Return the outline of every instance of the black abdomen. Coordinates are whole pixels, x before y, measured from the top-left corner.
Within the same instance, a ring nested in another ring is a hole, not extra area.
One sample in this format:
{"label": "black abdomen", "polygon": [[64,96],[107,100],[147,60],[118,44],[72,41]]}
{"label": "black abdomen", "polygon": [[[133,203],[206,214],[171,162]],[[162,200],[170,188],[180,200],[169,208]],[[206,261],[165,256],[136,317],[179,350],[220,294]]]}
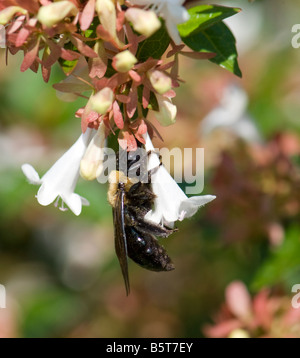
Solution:
{"label": "black abdomen", "polygon": [[174,269],[175,267],[163,246],[159,244],[157,239],[153,235],[146,233],[139,233],[138,229],[128,225],[125,229],[126,233],[127,245],[127,253],[130,258],[135,262],[144,268],[149,270],[156,271],[169,271]]}

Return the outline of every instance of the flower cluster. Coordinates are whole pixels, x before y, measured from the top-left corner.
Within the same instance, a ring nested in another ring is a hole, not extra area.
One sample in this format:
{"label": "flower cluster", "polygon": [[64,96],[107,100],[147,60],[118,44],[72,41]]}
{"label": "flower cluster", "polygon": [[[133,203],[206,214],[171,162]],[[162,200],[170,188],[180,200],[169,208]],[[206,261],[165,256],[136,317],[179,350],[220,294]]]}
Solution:
{"label": "flower cluster", "polygon": [[[92,180],[100,176],[103,166],[104,150],[107,136],[117,134],[120,147],[128,151],[135,151],[139,145],[145,145],[146,149],[152,147],[151,138],[155,135],[160,136],[152,122],[147,119],[148,111],[153,111],[161,125],[166,126],[173,124],[176,120],[177,108],[171,101],[175,96],[175,89],[180,85],[178,58],[180,54],[194,58],[211,59],[215,54],[208,52],[200,53],[184,49],[178,29],[178,25],[187,22],[191,16],[184,6],[184,0],[61,0],[57,1],[43,0],[2,0],[0,6],[0,24],[6,26],[7,42],[7,49],[12,55],[22,50],[24,57],[20,71],[32,70],[36,72],[41,68],[43,79],[48,82],[52,66],[58,62],[66,74],[66,79],[54,86],[59,97],[66,101],[74,101],[78,96],[86,98],[86,106],[77,110],[76,116],[80,118],[82,134],[78,140],[53,166],[41,179],[34,169],[26,163],[22,168],[30,183],[41,185],[37,197],[40,204],[47,205],[60,197],[62,201],[61,209],[65,209],[64,202],[78,216],[81,211],[81,207],[88,204],[87,200],[74,193],[77,180],[80,175],[85,179]],[[153,190],[158,195],[154,210],[149,212],[149,219],[157,223],[167,223],[171,225],[177,220],[192,216],[199,207],[212,200],[213,196],[197,197],[188,199],[162,166],[156,174],[158,178],[163,177],[168,180],[176,198],[176,204],[169,205],[161,187],[154,183]]]}
{"label": "flower cluster", "polygon": [[215,325],[209,325],[204,328],[204,332],[207,337],[214,338],[300,338],[299,316],[300,311],[292,307],[290,298],[281,294],[273,294],[267,289],[262,290],[252,298],[249,293],[245,285],[241,281],[236,281],[227,286],[225,294],[226,302],[218,314],[215,318]]}
{"label": "flower cluster", "polygon": [[[299,220],[300,212],[299,170],[294,159],[298,155],[300,148],[300,143],[297,137],[290,133],[282,133],[263,145],[248,146],[238,141],[232,148],[223,152],[211,181],[213,189],[218,197],[222,196],[222,200],[218,200],[213,207],[208,208],[208,220],[218,227],[225,226],[220,235],[223,240],[228,243],[244,242],[246,243],[253,242],[253,238],[268,239],[270,244],[274,246],[280,245],[284,236],[284,232],[288,222]],[[236,220],[237,211],[240,219]]]}
{"label": "flower cluster", "polygon": [[[83,96],[82,92],[90,92],[86,107],[77,111],[82,119],[82,128],[83,134],[88,127],[97,128],[102,120],[111,131],[119,130],[119,143],[124,148],[127,144],[130,151],[137,148],[136,139],[143,142],[142,135],[147,131],[144,120],[149,110],[154,110],[157,118],[163,126],[175,123],[176,109],[171,100],[175,95],[173,88],[179,86],[178,69],[178,53],[189,54],[182,51],[179,34],[176,25],[189,19],[188,11],[182,6],[183,1],[172,2],[168,0],[152,1],[137,0],[129,1],[114,0],[64,1],[33,0],[25,1],[6,0],[0,8],[0,24],[6,26],[8,51],[12,54],[23,51],[25,56],[21,66],[21,71],[31,70],[37,72],[40,66],[45,82],[49,80],[52,66],[58,62],[68,75],[76,76],[77,83],[71,82],[68,76],[65,82],[56,86],[60,91],[70,96],[61,97],[68,99]],[[149,51],[151,36],[156,36],[162,47],[153,57]],[[173,47],[167,56],[175,59],[163,64],[161,58],[170,43]],[[209,53],[198,56],[202,58],[209,58],[213,55]],[[85,68],[85,76],[78,74],[78,70]],[[163,26],[158,16],[162,17],[165,21]]]}

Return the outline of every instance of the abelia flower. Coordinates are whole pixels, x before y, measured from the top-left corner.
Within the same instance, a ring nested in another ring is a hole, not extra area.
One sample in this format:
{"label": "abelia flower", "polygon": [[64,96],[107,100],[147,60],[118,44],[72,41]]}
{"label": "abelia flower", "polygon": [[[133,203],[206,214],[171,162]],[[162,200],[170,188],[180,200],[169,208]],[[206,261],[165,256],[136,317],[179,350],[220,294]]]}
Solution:
{"label": "abelia flower", "polygon": [[100,176],[103,170],[104,151],[105,143],[105,125],[103,121],[102,121],[99,126],[98,130],[92,139],[81,161],[80,166],[80,174],[83,179],[91,181],[95,179]]}
{"label": "abelia flower", "polygon": [[195,196],[188,198],[168,172],[163,165],[159,166],[160,162],[158,156],[154,151],[153,145],[148,133],[144,137],[146,142],[145,147],[146,153],[151,152],[148,164],[148,170],[158,167],[153,174],[151,179],[153,191],[156,196],[154,205],[154,209],[150,211],[146,214],[145,219],[154,222],[154,223],[172,227],[177,220],[181,221],[194,215],[198,210],[201,207],[215,199],[216,197],[212,195],[199,196]]}
{"label": "abelia flower", "polygon": [[30,184],[41,185],[36,197],[39,203],[43,206],[47,206],[57,199],[55,205],[57,206],[60,199],[62,200],[61,210],[66,210],[64,204],[66,204],[76,216],[80,215],[82,209],[82,205],[88,206],[89,202],[84,198],[74,192],[79,177],[80,163],[92,138],[95,134],[95,130],[89,129],[83,134],[82,134],[72,147],[51,167],[45,175],[41,179],[34,168],[29,164],[22,165],[22,170]]}
{"label": "abelia flower", "polygon": [[215,316],[215,324],[204,326],[204,333],[206,337],[213,338],[299,338],[299,326],[300,310],[294,308],[291,304],[291,298],[287,295],[277,294],[268,289],[262,289],[252,298],[244,283],[239,281],[234,281],[229,284],[225,291],[225,302],[219,311]]}

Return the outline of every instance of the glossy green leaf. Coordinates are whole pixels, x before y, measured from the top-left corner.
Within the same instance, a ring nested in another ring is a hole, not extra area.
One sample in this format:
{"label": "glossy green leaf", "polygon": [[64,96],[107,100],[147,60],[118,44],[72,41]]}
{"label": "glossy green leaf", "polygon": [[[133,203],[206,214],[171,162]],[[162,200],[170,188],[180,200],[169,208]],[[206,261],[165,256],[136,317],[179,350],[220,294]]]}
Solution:
{"label": "glossy green leaf", "polygon": [[230,30],[223,22],[219,22],[199,32],[193,33],[189,36],[182,39],[184,43],[188,46],[193,50],[199,52],[211,52],[216,53],[216,56],[209,61],[215,63],[231,72],[240,77],[242,77],[242,74],[238,64],[238,56],[236,48],[236,41],[233,35]]}
{"label": "glossy green leaf", "polygon": [[224,19],[234,15],[239,12],[240,12],[240,8],[234,8],[222,6],[206,5],[201,5],[192,8],[188,10],[190,15],[190,19],[186,23],[178,25],[178,29],[181,37],[186,37],[193,33],[194,34],[211,26],[223,20]]}
{"label": "glossy green leaf", "polygon": [[259,269],[253,281],[252,286],[253,290],[258,290],[266,286],[270,286],[275,284],[282,283],[296,270],[299,272],[300,266],[299,251],[300,253],[300,242],[299,238],[300,232],[300,226],[294,226],[289,229],[283,242],[282,246],[276,249]]}
{"label": "glossy green leaf", "polygon": [[75,68],[78,62],[78,60],[68,61],[70,60],[59,59],[59,64],[60,62],[61,67],[66,75],[69,75]]}
{"label": "glossy green leaf", "polygon": [[140,43],[137,53],[136,57],[140,62],[144,62],[145,61],[151,57],[155,59],[160,59],[167,49],[170,43],[170,38],[166,29],[163,23],[161,27],[156,33],[155,33],[150,37],[144,41]]}

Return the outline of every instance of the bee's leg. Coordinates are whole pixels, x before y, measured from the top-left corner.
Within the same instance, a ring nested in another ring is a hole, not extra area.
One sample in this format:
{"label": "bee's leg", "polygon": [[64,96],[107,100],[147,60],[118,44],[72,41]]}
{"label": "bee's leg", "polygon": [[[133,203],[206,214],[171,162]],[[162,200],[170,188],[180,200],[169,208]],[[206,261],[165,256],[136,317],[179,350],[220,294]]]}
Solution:
{"label": "bee's leg", "polygon": [[163,164],[162,161],[162,156],[158,152],[151,150],[153,151],[148,151],[147,153],[148,159],[151,154],[156,154],[159,158],[160,164],[157,166],[148,171],[148,183],[151,183],[151,179],[152,175],[154,175]]}
{"label": "bee's leg", "polygon": [[139,208],[133,207],[127,205],[125,214],[126,218],[126,223],[128,223],[128,225],[133,226],[141,232],[164,238],[166,237],[179,230],[177,229],[170,229],[160,225],[151,222],[144,219],[145,212],[143,212],[143,210]]}
{"label": "bee's leg", "polygon": [[152,235],[160,237],[165,238],[169,236],[173,233],[178,231],[178,229],[177,228],[173,229],[169,229],[165,227],[155,224],[145,220],[137,220],[135,227],[141,232],[147,233]]}
{"label": "bee's leg", "polygon": [[143,182],[139,182],[132,185],[127,194],[127,196],[130,200],[134,200],[137,204],[140,202],[149,201],[152,205],[155,198],[155,196],[153,192],[152,191],[150,184],[142,183]]}
{"label": "bee's leg", "polygon": [[160,153],[156,151],[152,150],[149,150],[147,153],[148,159],[151,154],[156,154],[159,158],[161,164],[162,162],[162,157]]}

